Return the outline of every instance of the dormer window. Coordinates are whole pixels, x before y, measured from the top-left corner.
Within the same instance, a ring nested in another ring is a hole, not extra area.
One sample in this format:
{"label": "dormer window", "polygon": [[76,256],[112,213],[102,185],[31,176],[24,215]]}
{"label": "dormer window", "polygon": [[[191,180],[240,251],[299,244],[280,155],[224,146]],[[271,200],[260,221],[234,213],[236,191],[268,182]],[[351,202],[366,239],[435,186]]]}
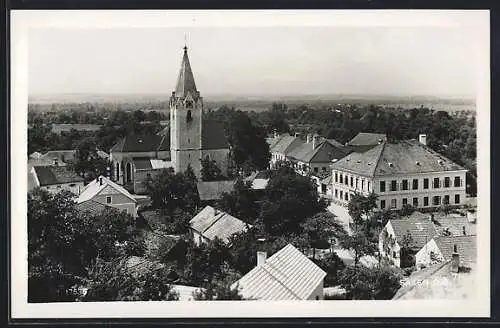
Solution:
{"label": "dormer window", "polygon": [[191,110],[188,110],[186,116],[186,120],[187,122],[191,122],[192,120],[192,115]]}

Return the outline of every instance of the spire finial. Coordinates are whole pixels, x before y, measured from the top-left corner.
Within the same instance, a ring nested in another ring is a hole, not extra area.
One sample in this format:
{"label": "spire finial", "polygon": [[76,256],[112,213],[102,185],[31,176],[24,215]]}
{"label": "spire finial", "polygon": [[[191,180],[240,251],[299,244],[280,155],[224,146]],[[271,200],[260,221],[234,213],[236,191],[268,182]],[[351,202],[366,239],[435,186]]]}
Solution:
{"label": "spire finial", "polygon": [[185,33],[184,36],[184,42],[185,40],[184,44],[185,43],[184,47],[184,51],[187,51],[187,33]]}

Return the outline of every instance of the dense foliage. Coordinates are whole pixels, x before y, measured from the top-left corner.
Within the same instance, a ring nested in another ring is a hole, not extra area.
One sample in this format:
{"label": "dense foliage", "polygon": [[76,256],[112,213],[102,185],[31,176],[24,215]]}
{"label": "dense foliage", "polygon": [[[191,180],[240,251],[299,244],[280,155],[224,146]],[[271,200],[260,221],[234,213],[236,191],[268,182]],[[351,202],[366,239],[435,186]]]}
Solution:
{"label": "dense foliage", "polygon": [[88,269],[98,258],[106,261],[126,256],[140,256],[144,253],[145,247],[140,235],[136,228],[133,218],[127,214],[113,209],[108,209],[98,215],[76,211],[73,194],[65,191],[56,194],[52,194],[40,189],[36,189],[28,195],[28,247],[29,253],[28,264],[29,298],[30,302],[71,301],[77,296],[72,291],[72,287],[84,284],[89,277]]}

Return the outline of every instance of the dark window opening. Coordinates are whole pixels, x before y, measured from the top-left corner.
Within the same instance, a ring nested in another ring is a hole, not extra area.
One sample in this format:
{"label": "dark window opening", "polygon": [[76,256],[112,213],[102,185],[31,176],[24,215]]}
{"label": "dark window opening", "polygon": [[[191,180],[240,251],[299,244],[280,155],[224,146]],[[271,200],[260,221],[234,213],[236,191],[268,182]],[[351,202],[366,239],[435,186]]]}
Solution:
{"label": "dark window opening", "polygon": [[438,178],[434,178],[433,184],[433,188],[440,188],[440,179]]}
{"label": "dark window opening", "polygon": [[459,204],[460,202],[460,195],[458,194],[456,195],[455,196],[455,204]]}
{"label": "dark window opening", "polygon": [[454,187],[460,187],[461,185],[461,181],[460,177],[455,177],[454,180]]}
{"label": "dark window opening", "polygon": [[396,180],[392,180],[391,183],[391,191],[396,191],[397,189],[397,182]]}
{"label": "dark window opening", "polygon": [[413,206],[417,207],[418,205],[418,198],[414,197],[416,198],[413,198]]}
{"label": "dark window opening", "polygon": [[381,209],[385,209],[386,205],[386,201],[385,200],[381,200],[380,203],[380,205]]}
{"label": "dark window opening", "polygon": [[191,122],[192,120],[192,115],[191,110],[188,110],[187,113],[186,120],[187,122]]}
{"label": "dark window opening", "polygon": [[429,187],[429,180],[428,178],[424,178],[423,188],[426,189],[430,188]]}
{"label": "dark window opening", "polygon": [[380,192],[385,192],[386,188],[385,189],[386,185],[385,187],[385,181],[380,181]]}
{"label": "dark window opening", "polygon": [[429,204],[429,198],[428,197],[424,197],[424,206],[428,206]]}
{"label": "dark window opening", "polygon": [[406,179],[402,181],[402,190],[408,190],[408,179],[407,181]]}
{"label": "dark window opening", "polygon": [[106,198],[106,202],[107,204],[111,204],[112,200],[111,196],[107,196]]}
{"label": "dark window opening", "polygon": [[450,187],[451,183],[450,184],[450,179],[449,177],[445,177],[444,182],[444,187],[446,188]]}
{"label": "dark window opening", "polygon": [[407,198],[403,198],[402,201],[402,203],[403,205],[407,205]]}
{"label": "dark window opening", "polygon": [[418,179],[413,179],[412,186],[413,190],[419,189],[418,188]]}

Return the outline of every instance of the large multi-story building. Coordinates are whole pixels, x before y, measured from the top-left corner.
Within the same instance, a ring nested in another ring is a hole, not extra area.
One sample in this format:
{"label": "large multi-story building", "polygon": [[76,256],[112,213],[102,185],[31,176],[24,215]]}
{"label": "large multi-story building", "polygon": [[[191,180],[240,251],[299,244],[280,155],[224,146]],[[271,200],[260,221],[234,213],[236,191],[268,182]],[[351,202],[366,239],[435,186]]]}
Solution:
{"label": "large multi-story building", "polygon": [[356,192],[367,195],[373,192],[378,196],[377,205],[379,209],[400,209],[407,204],[419,208],[426,208],[437,207],[444,204],[457,205],[462,205],[466,197],[465,186],[466,174],[467,170],[427,147],[425,135],[420,135],[418,140],[407,140],[394,143],[390,142],[382,142],[371,149],[362,153],[354,152],[332,164],[332,184],[333,198],[343,205],[347,205],[352,195]]}

